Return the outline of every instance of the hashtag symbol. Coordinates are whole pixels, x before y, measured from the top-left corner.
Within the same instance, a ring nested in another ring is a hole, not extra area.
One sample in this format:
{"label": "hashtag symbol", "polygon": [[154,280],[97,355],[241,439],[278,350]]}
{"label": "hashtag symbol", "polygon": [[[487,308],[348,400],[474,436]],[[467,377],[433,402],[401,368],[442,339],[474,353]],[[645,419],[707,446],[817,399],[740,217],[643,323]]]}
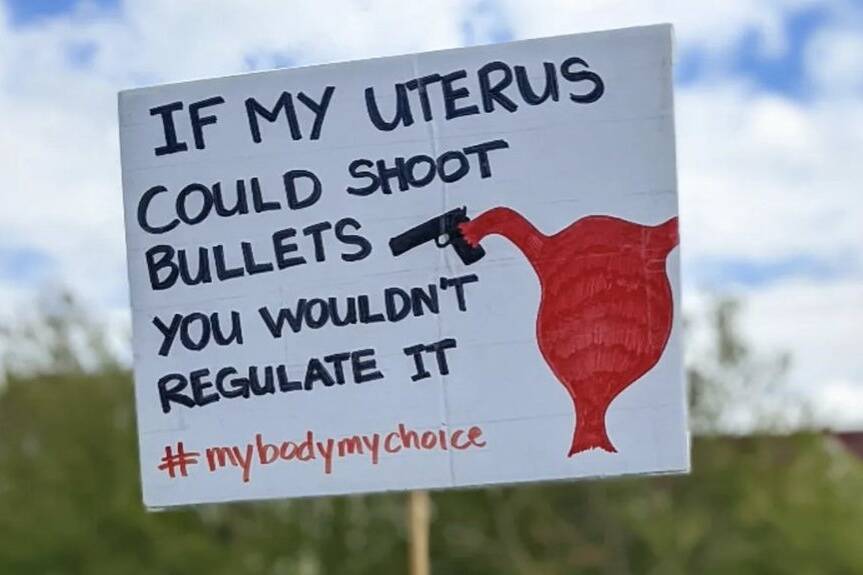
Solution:
{"label": "hashtag symbol", "polygon": [[175,453],[170,445],[166,446],[164,451],[165,455],[161,458],[161,462],[157,469],[163,471],[167,471],[170,478],[175,478],[177,468],[182,477],[187,477],[187,465],[194,465],[198,463],[197,458],[200,454],[199,452],[186,452],[182,441],[176,445],[177,452]]}

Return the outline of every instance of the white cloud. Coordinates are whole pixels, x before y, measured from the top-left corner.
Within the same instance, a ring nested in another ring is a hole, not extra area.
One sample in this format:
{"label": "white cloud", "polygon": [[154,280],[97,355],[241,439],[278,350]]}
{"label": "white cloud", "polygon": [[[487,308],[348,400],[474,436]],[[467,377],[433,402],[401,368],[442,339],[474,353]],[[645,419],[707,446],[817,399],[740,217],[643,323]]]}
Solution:
{"label": "white cloud", "polygon": [[[422,4],[389,0],[372,4],[363,2],[289,3],[278,1],[247,3],[132,0],[124,4],[118,19],[93,16],[92,9],[17,30],[0,17],[0,116],[5,124],[0,134],[0,171],[7,183],[0,188],[0,203],[15,208],[0,210],[0,226],[4,231],[2,245],[35,247],[53,256],[58,265],[52,280],[65,281],[92,302],[118,304],[124,297],[125,271],[116,116],[116,91],[135,85],[241,72],[246,69],[245,58],[252,54],[265,63],[282,53],[303,64],[458,46],[462,15],[473,5],[451,1]],[[88,47],[93,60],[75,63],[70,51],[79,46]],[[404,22],[422,22],[422,34]]]}
{"label": "white cloud", "polygon": [[[272,0],[243,3],[216,1],[129,0],[110,18],[90,9],[23,28],[12,28],[0,2],[0,169],[4,181],[0,189],[0,247],[28,246],[43,250],[59,264],[50,280],[67,282],[90,302],[124,318],[125,274],[116,115],[116,90],[137,85],[245,71],[248,57],[267,67],[282,59],[307,64],[458,46],[462,43],[462,24],[469,22],[478,42],[488,41],[496,26],[477,2],[334,1],[313,3]],[[860,197],[863,141],[863,110],[860,34],[846,19],[818,35],[806,50],[806,70],[816,87],[811,101],[799,102],[763,93],[738,79],[708,73],[709,81],[678,90],[679,165],[685,264],[691,268],[703,257],[775,259],[803,254],[839,261],[855,270],[851,278],[801,284],[779,284],[744,294],[750,301],[747,325],[757,346],[786,348],[795,354],[794,382],[829,397],[823,390],[863,387],[863,369],[849,341],[863,341],[860,318],[863,232],[863,201]],[[518,38],[667,21],[675,23],[681,49],[700,48],[712,59],[723,60],[747,30],[757,30],[766,41],[762,48],[777,54],[788,46],[782,23],[787,11],[811,5],[815,0],[729,0],[724,2],[588,0],[503,0],[497,5]],[[0,282],[0,309],[16,306],[26,295],[26,288]]]}
{"label": "white cloud", "polygon": [[858,183],[863,180],[863,165],[857,159],[863,146],[863,133],[847,127],[863,123],[863,100],[835,102],[826,98],[807,105],[753,91],[748,86],[726,82],[678,90],[678,143],[683,232],[687,244],[684,252],[690,260],[702,256],[773,259],[796,254],[811,254],[828,259],[851,258],[861,264],[858,246],[863,245],[863,208]]}
{"label": "white cloud", "polygon": [[859,430],[863,425],[863,387],[859,383],[845,380],[832,380],[822,384],[823,386],[818,393],[813,416],[820,422],[827,422],[830,428],[840,430]]}
{"label": "white cloud", "polygon": [[163,82],[234,73],[245,70],[245,57],[252,55],[283,54],[300,63],[318,63],[449,47],[460,44],[460,22],[474,4],[448,0],[433,2],[407,2],[388,0],[373,2],[338,0],[311,3],[268,0],[241,3],[225,1],[131,0],[124,2],[120,22],[96,21],[71,25],[64,33],[72,35],[83,29],[88,37],[95,38],[101,49],[96,64],[98,68],[121,77],[131,72]]}
{"label": "white cloud", "polygon": [[828,33],[818,33],[808,46],[805,59],[807,72],[817,88],[822,92],[832,93],[838,96],[858,96],[863,90],[863,36],[860,31],[850,27],[846,29],[832,30]]}
{"label": "white cloud", "polygon": [[519,37],[528,37],[666,22],[675,24],[678,41],[689,46],[696,45],[716,55],[720,55],[740,39],[742,35],[751,30],[757,30],[764,40],[763,49],[769,54],[781,52],[787,45],[781,19],[788,11],[816,4],[817,0],[727,0],[716,2],[694,2],[690,0],[666,0],[652,1],[630,0],[538,0],[527,2],[519,0],[503,0],[502,4],[510,15],[509,20]]}
{"label": "white cloud", "polygon": [[[677,128],[684,253],[689,263],[701,257],[713,257],[772,260],[792,255],[807,255],[829,259],[852,260],[852,265],[863,266],[858,246],[863,245],[863,205],[858,187],[863,178],[863,164],[857,158],[863,148],[863,132],[847,128],[863,124],[863,96],[847,88],[854,82],[863,86],[863,51],[860,30],[850,28],[850,17],[819,33],[807,50],[807,72],[816,86],[812,101],[800,102],[763,92],[739,78],[708,72],[706,81],[677,90]],[[790,11],[808,8],[817,3],[806,0],[735,0],[711,3],[671,0],[663,2],[542,0],[530,2],[504,1],[517,37],[544,35],[664,21],[674,22],[681,51],[697,47],[717,62],[729,57],[744,34],[755,29],[765,41],[764,48],[774,55],[788,48],[782,21]],[[830,8],[846,17],[845,2],[832,2]]]}
{"label": "white cloud", "polygon": [[740,327],[765,353],[788,352],[793,360],[789,383],[792,387],[809,398],[819,422],[836,427],[863,426],[863,305],[863,280],[840,280],[833,282],[799,281],[786,282],[748,293]]}

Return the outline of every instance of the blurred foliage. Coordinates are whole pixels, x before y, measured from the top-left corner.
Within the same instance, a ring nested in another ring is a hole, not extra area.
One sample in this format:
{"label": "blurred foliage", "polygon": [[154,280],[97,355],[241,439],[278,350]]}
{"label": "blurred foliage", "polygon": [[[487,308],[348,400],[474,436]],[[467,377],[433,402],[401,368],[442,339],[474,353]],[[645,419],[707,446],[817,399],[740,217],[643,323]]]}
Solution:
{"label": "blurred foliage", "polygon": [[786,354],[765,357],[762,353],[756,353],[741,336],[738,321],[741,310],[741,302],[730,299],[716,300],[698,326],[693,326],[691,320],[687,322],[689,331],[696,331],[707,336],[700,346],[690,345],[687,356],[691,427],[698,434],[753,432],[778,432],[805,426],[810,418],[806,403],[782,385],[784,376],[790,366],[791,358]]}
{"label": "blurred foliage", "polygon": [[91,320],[88,314],[69,292],[61,290],[47,290],[38,297],[32,310],[23,310],[8,325],[0,324],[0,365],[4,371],[20,375],[27,374],[34,375],[42,373],[75,374],[87,371],[118,371],[121,367],[121,363],[112,351],[103,328]]}
{"label": "blurred foliage", "polygon": [[[399,494],[215,506],[148,514],[141,505],[131,379],[72,300],[66,299],[21,331],[21,326],[4,331],[7,373],[0,390],[0,574],[338,574],[394,574],[406,572],[405,497]],[[694,442],[692,475],[439,492],[433,494],[432,558],[435,575],[576,574],[835,574],[863,573],[863,548],[858,541],[863,518],[863,466],[816,432],[786,436],[702,437]],[[783,367],[760,364],[734,331],[735,305],[720,301],[711,317],[715,354],[690,368],[693,419],[705,432],[748,386],[770,384]],[[27,348],[27,361],[14,357],[18,342]],[[82,343],[89,351],[88,362],[78,359]]]}

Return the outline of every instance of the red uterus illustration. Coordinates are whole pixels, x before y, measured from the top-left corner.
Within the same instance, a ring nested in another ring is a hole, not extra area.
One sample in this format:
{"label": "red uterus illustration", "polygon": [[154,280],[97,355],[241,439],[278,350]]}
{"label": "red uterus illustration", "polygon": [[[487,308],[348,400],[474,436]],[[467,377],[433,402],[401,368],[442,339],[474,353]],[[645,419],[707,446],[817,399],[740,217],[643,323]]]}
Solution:
{"label": "red uterus illustration", "polygon": [[486,236],[497,234],[509,240],[522,252],[534,269],[541,285],[541,298],[536,325],[536,334],[540,351],[555,376],[566,388],[574,404],[575,424],[569,456],[595,448],[611,452],[617,451],[608,437],[605,420],[609,405],[625,389],[637,381],[658,362],[669,339],[672,326],[673,304],[671,288],[666,273],[666,257],[678,243],[677,217],[656,226],[646,226],[609,216],[591,215],[578,220],[554,235],[544,235],[522,216],[510,208],[496,207],[458,226],[469,246],[477,246]]}

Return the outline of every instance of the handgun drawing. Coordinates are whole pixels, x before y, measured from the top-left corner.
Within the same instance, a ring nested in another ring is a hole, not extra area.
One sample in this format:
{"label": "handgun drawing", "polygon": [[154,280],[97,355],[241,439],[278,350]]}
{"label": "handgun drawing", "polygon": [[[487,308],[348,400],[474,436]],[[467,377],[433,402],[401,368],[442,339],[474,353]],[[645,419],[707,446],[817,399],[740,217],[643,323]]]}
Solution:
{"label": "handgun drawing", "polygon": [[475,263],[485,255],[485,250],[480,246],[471,247],[465,240],[458,226],[471,220],[466,214],[466,207],[460,207],[446,212],[412,228],[390,239],[389,244],[393,256],[398,256],[418,246],[433,240],[438,247],[443,248],[451,245],[465,266]]}

